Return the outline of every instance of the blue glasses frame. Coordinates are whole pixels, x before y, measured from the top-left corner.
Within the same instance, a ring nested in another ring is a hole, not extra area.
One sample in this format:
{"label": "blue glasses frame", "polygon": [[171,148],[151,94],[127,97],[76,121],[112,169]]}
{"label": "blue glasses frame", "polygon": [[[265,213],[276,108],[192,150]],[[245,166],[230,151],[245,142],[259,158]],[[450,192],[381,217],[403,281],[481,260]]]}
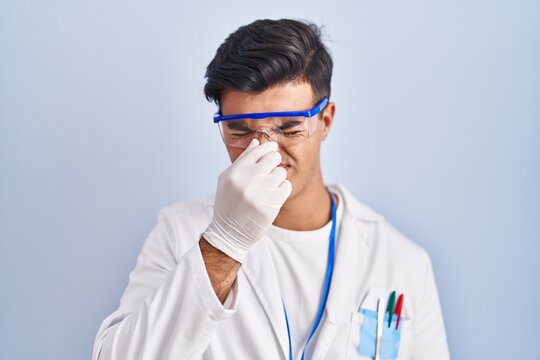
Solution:
{"label": "blue glasses frame", "polygon": [[250,113],[243,114],[225,115],[221,115],[219,111],[214,115],[213,120],[214,123],[218,123],[224,121],[236,120],[241,119],[261,119],[275,117],[292,117],[301,116],[309,118],[316,115],[321,112],[328,103],[328,98],[325,97],[316,105],[312,109],[299,111],[272,112]]}

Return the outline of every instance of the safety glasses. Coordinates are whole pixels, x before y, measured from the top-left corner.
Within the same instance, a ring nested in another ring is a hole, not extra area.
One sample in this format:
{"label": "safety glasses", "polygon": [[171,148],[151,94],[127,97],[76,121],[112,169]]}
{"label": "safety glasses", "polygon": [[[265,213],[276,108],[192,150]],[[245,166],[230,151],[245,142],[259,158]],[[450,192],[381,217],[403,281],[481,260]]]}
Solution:
{"label": "safety glasses", "polygon": [[[214,115],[214,123],[218,124],[220,133],[225,144],[232,147],[242,148],[246,148],[253,138],[259,138],[263,136],[268,140],[276,141],[280,146],[285,147],[294,145],[302,142],[311,137],[317,127],[316,115],[320,113],[328,103],[328,98],[324,98],[311,109],[306,110],[294,111],[251,113],[228,115],[221,115],[219,112]],[[261,122],[266,126],[258,126]]]}

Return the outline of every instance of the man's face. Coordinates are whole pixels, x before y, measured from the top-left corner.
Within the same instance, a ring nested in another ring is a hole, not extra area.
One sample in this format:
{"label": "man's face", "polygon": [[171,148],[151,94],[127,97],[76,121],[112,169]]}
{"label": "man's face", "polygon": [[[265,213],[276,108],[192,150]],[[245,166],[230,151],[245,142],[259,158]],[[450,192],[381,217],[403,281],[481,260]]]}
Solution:
{"label": "man's face", "polygon": [[[320,99],[315,99],[310,83],[294,83],[290,82],[283,85],[272,87],[258,94],[229,90],[223,91],[221,95],[221,111],[223,115],[266,112],[306,110],[312,108]],[[308,139],[301,143],[286,147],[280,146],[278,150],[282,156],[281,166],[285,167],[288,173],[287,178],[292,184],[293,190],[289,200],[306,188],[310,181],[320,176],[320,151],[321,143],[326,137],[331,126],[335,110],[335,104],[330,102],[321,113],[311,120],[317,123],[312,135]],[[258,120],[250,120],[250,126],[261,127],[273,127],[276,119],[269,118]],[[245,149],[227,146],[227,150],[232,163]],[[261,133],[258,138],[261,143],[269,140]]]}

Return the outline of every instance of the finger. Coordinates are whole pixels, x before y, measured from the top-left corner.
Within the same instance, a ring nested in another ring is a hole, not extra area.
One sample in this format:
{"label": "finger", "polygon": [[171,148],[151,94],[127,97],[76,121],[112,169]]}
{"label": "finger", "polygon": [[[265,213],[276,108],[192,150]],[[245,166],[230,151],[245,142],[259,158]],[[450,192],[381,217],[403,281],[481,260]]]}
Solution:
{"label": "finger", "polygon": [[249,150],[244,152],[240,162],[245,164],[252,163],[256,163],[260,158],[266,154],[271,151],[277,151],[278,147],[277,143],[273,141],[269,142],[266,142]]}
{"label": "finger", "polygon": [[292,191],[292,183],[288,180],[284,180],[278,187],[277,189],[266,191],[259,191],[259,202],[265,206],[278,210],[282,207],[285,202],[290,195]]}
{"label": "finger", "polygon": [[284,180],[280,185],[278,188],[278,193],[281,198],[282,203],[284,203],[291,194],[292,192],[292,183],[288,180]]}
{"label": "finger", "polygon": [[280,167],[274,167],[272,171],[267,175],[261,178],[259,185],[264,188],[277,189],[284,180],[286,180],[287,175],[287,171],[284,168]]}
{"label": "finger", "polygon": [[235,162],[241,161],[239,160],[243,158],[251,151],[251,150],[258,146],[259,146],[259,140],[255,138],[249,143],[249,144],[247,148],[245,148],[243,152],[238,156]]}
{"label": "finger", "polygon": [[272,151],[259,158],[261,159],[257,162],[257,166],[260,172],[264,174],[268,174],[280,164],[282,157],[282,155],[277,151]]}

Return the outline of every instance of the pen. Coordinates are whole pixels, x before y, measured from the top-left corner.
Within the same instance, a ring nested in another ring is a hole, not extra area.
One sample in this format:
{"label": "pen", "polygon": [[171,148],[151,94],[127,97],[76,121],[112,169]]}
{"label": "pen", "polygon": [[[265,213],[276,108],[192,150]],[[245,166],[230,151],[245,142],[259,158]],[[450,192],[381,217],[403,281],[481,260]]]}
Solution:
{"label": "pen", "polygon": [[392,326],[391,325],[392,319],[394,312],[395,300],[396,296],[396,292],[394,291],[392,291],[391,295],[390,295],[385,313],[387,312],[389,314],[388,321],[388,327]]}
{"label": "pen", "polygon": [[382,331],[383,331],[384,317],[385,312],[383,312],[383,298],[380,298],[378,302],[377,315],[377,334],[376,343],[375,356],[375,360],[380,360],[381,345]]}
{"label": "pen", "polygon": [[399,298],[398,298],[396,307],[395,312],[395,313],[397,316],[396,331],[398,328],[400,320],[403,305],[404,295],[402,294],[400,294]]}

